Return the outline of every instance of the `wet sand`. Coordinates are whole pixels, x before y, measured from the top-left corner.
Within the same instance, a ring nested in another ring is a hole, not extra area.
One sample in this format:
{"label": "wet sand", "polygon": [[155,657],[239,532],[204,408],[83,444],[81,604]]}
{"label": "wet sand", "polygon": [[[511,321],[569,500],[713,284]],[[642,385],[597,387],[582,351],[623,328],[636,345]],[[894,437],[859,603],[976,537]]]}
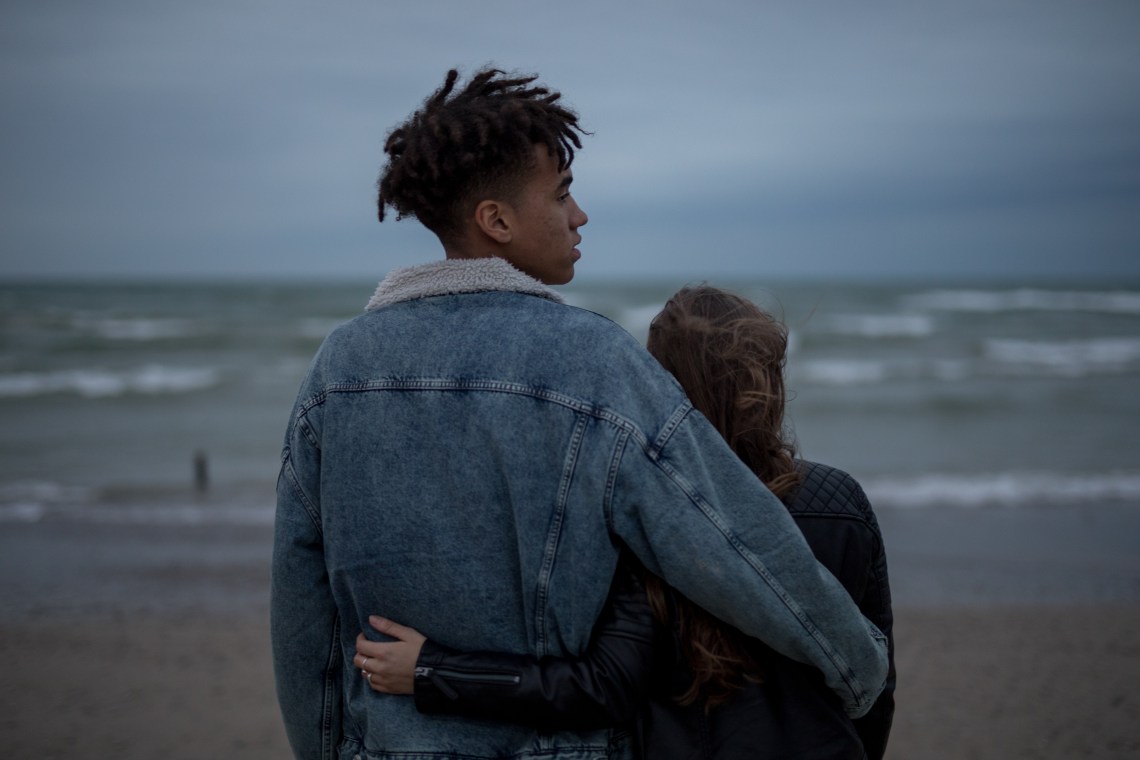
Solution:
{"label": "wet sand", "polygon": [[[277,758],[289,756],[274,696],[267,635],[268,527],[67,526],[43,523],[0,525],[0,667],[5,687],[0,693],[0,745],[6,758]],[[896,600],[898,705],[888,758],[1132,758],[1140,756],[1140,553],[1140,505],[1090,511],[1076,508],[900,513],[880,511]]]}

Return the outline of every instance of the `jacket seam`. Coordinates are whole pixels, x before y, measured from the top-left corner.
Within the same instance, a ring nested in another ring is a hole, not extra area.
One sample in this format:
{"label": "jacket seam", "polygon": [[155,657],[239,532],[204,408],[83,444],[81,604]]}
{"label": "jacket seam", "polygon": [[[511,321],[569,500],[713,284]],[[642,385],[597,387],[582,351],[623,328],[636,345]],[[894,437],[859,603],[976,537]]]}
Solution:
{"label": "jacket seam", "polygon": [[542,565],[539,575],[537,609],[538,618],[536,627],[538,638],[536,646],[538,656],[544,656],[547,652],[549,633],[547,629],[547,606],[550,580],[553,574],[570,488],[586,426],[589,417],[579,415],[570,439],[556,500],[555,511],[547,536]]}
{"label": "jacket seam", "polygon": [[801,511],[788,508],[789,514],[794,518],[818,519],[823,520],[841,520],[856,523],[867,531],[868,533],[877,535],[874,524],[863,516],[855,514],[823,511]]}
{"label": "jacket seam", "polygon": [[676,408],[653,442],[647,442],[647,452],[652,460],[656,460],[680,425],[694,409],[687,400]]}
{"label": "jacket seam", "polygon": [[854,678],[850,666],[802,609],[768,570],[766,564],[753,554],[721,520],[720,516],[693,486],[666,462],[658,457],[650,457],[653,462],[682,490],[710,523],[720,532],[741,558],[749,564],[800,624],[832,664],[855,700],[855,704],[861,707],[867,703],[866,694]]}
{"label": "jacket seam", "polygon": [[321,743],[323,760],[335,760],[337,747],[340,742],[335,737],[334,715],[335,711],[334,707],[340,700],[340,689],[338,683],[338,677],[340,670],[339,642],[340,636],[340,618],[338,614],[334,619],[323,687],[322,706],[322,723],[321,727],[322,735]]}
{"label": "jacket seam", "polygon": [[[434,392],[452,392],[481,391],[525,396],[550,402],[610,423],[627,430],[649,449],[648,439],[633,421],[609,408],[579,399],[561,392],[508,381],[459,379],[423,377],[411,377],[352,382],[337,382],[326,385],[321,392],[312,396],[300,406],[296,419],[304,417],[311,409],[324,403],[330,395],[342,393],[385,391]],[[676,409],[668,422],[672,427],[662,432],[654,442],[655,449],[654,458],[683,419],[693,409],[687,399]]]}
{"label": "jacket seam", "polygon": [[621,465],[624,457],[624,453],[630,434],[628,430],[619,428],[618,435],[615,441],[608,472],[603,497],[603,510],[607,528],[610,535],[616,535],[616,528],[613,517],[613,501]]}
{"label": "jacket seam", "polygon": [[319,534],[323,534],[322,526],[318,508],[310,499],[301,486],[292,465],[291,449],[287,451],[282,463],[281,476],[286,478],[292,491],[297,497],[307,515]]}

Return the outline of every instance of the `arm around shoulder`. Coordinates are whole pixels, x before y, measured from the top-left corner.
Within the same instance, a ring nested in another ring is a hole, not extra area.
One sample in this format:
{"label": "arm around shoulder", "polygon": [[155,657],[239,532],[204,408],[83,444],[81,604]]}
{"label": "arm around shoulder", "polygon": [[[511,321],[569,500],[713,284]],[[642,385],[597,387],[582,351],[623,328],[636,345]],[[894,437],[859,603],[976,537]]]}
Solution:
{"label": "arm around shoulder", "polygon": [[887,677],[887,641],[881,632],[865,620],[844,588],[820,566],[784,505],[762,485],[704,418],[683,407],[653,440],[639,441],[632,435],[620,452],[621,461],[611,509],[614,530],[652,572],[711,613],[793,659],[818,668],[853,718],[868,712]]}

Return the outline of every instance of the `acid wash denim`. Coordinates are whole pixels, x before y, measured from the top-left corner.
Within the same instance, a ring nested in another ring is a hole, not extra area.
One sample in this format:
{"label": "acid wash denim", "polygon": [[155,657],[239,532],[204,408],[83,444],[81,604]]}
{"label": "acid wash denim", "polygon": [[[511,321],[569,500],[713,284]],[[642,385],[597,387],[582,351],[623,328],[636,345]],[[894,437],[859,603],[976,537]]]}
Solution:
{"label": "acid wash denim", "polygon": [[382,639],[366,622],[377,613],[416,628],[433,640],[457,648],[571,656],[583,651],[608,594],[620,551],[626,545],[649,570],[716,615],[797,660],[817,666],[853,716],[867,711],[883,686],[887,671],[885,639],[859,613],[842,586],[816,562],[786,509],[736,457],[659,364],[621,328],[596,314],[534,294],[502,290],[414,298],[375,309],[336,329],[323,344],[303,382],[286,436],[279,479],[272,582],[271,626],[278,696],[291,746],[297,758],[581,760],[630,757],[628,726],[574,733],[541,733],[520,725],[417,714],[413,698],[373,693],[352,664],[357,632]]}

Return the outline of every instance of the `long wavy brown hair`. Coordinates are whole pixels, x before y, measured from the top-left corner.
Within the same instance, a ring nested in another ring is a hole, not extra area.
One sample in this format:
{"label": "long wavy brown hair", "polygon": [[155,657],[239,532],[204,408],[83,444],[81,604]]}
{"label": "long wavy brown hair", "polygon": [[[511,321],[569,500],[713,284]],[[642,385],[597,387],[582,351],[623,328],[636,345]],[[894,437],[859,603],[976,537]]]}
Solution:
{"label": "long wavy brown hair", "polygon": [[[679,381],[695,408],[707,417],[737,455],[777,497],[784,497],[800,480],[794,464],[795,448],[783,425],[785,400],[784,372],[788,339],[786,326],[752,302],[730,292],[706,285],[684,287],[671,298],[650,325],[647,348]],[[675,592],[671,592],[660,578],[647,573],[646,589],[656,616],[664,623],[676,626],[694,680],[678,701],[689,705],[702,697],[708,710],[728,700],[747,680],[758,681],[762,678],[761,667],[749,653],[744,635]],[[669,595],[675,600],[670,612]]]}

